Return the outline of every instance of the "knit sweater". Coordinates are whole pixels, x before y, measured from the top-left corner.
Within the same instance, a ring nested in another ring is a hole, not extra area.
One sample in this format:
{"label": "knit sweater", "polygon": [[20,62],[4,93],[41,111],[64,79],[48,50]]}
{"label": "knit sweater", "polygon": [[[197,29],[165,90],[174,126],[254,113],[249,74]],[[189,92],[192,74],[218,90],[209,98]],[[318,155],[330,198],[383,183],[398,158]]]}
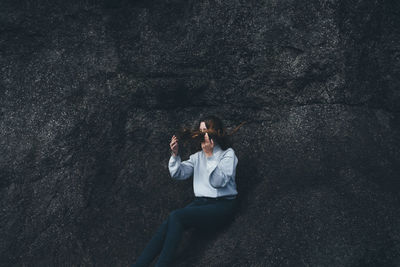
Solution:
{"label": "knit sweater", "polygon": [[171,155],[168,166],[170,174],[173,179],[180,180],[189,179],[193,174],[193,186],[195,197],[210,197],[233,196],[227,198],[234,198],[238,193],[236,187],[235,177],[238,160],[233,149],[232,148],[222,149],[219,144],[215,143],[213,149],[212,156],[207,157],[202,150],[190,155],[189,160],[182,161],[179,153],[177,156]]}

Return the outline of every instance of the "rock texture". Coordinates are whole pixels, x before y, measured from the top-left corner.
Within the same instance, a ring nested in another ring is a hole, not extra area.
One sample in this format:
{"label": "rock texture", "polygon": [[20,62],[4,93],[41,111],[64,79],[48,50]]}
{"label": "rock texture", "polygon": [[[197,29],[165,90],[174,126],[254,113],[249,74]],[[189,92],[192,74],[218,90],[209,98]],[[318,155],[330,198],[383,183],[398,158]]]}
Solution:
{"label": "rock texture", "polygon": [[[192,125],[202,114],[217,114],[231,130],[242,121],[249,121],[234,136],[234,148],[239,160],[237,179],[240,205],[234,221],[218,233],[206,234],[193,230],[186,232],[174,266],[400,266],[400,201],[398,196],[400,171],[400,4],[397,0],[310,1],[278,0],[259,1],[159,0],[137,1],[4,1],[0,3],[0,259],[2,266],[126,266],[134,262],[158,226],[170,211],[187,205],[193,198],[192,180],[173,181],[168,174],[169,142],[177,127]],[[195,151],[181,146],[183,158]]]}

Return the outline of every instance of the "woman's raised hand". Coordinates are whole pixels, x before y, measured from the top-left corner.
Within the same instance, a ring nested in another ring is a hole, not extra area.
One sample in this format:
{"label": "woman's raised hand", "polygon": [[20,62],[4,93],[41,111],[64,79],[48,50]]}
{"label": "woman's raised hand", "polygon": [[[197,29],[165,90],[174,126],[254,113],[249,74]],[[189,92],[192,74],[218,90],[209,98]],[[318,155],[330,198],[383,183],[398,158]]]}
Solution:
{"label": "woman's raised hand", "polygon": [[176,136],[174,134],[173,137],[171,139],[170,145],[171,151],[174,156],[177,156],[178,152],[178,140]]}
{"label": "woman's raised hand", "polygon": [[206,133],[204,137],[204,139],[205,141],[201,143],[202,150],[203,150],[207,157],[209,157],[213,155],[213,149],[215,144],[214,143],[213,139],[210,139],[208,133]]}

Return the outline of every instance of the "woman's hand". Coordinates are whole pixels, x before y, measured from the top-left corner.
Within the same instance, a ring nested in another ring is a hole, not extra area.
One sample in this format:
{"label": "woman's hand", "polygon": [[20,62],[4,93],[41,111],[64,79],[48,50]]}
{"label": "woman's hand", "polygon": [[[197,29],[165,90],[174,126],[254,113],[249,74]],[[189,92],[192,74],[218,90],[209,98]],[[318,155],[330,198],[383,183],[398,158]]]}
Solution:
{"label": "woman's hand", "polygon": [[210,141],[208,134],[209,133],[206,133],[204,138],[205,140],[205,142],[202,142],[201,145],[202,149],[208,158],[209,157],[213,155],[213,151],[214,143],[212,139]]}
{"label": "woman's hand", "polygon": [[176,136],[174,134],[173,137],[172,136],[170,144],[171,152],[174,156],[177,156],[178,152],[178,140]]}

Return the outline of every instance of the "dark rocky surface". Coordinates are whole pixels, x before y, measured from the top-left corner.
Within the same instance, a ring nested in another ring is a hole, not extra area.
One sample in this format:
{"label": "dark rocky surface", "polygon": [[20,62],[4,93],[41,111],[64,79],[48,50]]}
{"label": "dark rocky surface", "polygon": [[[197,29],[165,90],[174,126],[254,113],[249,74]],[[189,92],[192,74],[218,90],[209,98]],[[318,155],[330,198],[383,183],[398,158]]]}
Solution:
{"label": "dark rocky surface", "polygon": [[[239,160],[237,179],[240,205],[234,221],[220,232],[208,235],[194,230],[185,233],[175,266],[400,266],[400,89],[400,5],[398,1],[316,1],[186,1],[180,0],[122,1],[17,1],[5,0],[0,3],[0,261],[3,266],[127,266],[135,260],[158,226],[171,210],[186,206],[193,198],[192,180],[174,182],[168,174],[169,141],[177,127],[192,125],[200,115],[213,113],[221,117],[230,130],[243,121],[249,121],[234,136],[234,148]],[[183,158],[195,152],[181,146]]]}

